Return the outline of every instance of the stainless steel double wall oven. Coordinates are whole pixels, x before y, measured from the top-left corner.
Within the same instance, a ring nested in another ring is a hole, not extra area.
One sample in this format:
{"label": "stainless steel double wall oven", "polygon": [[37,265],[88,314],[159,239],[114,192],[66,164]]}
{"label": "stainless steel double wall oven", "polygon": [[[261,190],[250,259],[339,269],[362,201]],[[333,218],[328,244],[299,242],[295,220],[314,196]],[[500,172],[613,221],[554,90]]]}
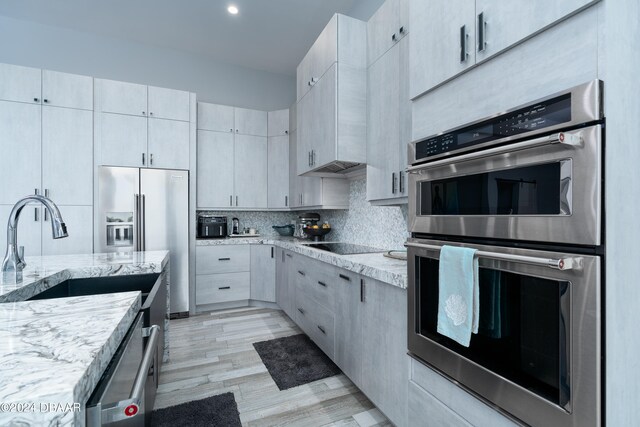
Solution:
{"label": "stainless steel double wall oven", "polygon": [[[412,236],[407,243],[409,255],[409,353],[526,424],[550,426],[584,426],[601,424],[601,289],[603,273],[603,140],[602,81],[593,81],[496,115],[410,144],[409,225]],[[479,332],[472,336],[470,347],[463,347],[437,332],[439,251],[444,244],[475,248],[479,262],[480,305]]]}

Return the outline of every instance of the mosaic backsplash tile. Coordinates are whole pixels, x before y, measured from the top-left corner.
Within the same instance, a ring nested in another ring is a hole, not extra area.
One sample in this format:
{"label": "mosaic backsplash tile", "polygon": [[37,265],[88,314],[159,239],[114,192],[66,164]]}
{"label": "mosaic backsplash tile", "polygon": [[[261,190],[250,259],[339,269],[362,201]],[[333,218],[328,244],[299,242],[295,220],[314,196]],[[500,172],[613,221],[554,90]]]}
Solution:
{"label": "mosaic backsplash tile", "polygon": [[[361,177],[350,180],[349,210],[335,210],[317,211],[321,216],[321,222],[328,221],[332,226],[332,232],[328,234],[326,240],[339,241],[368,245],[385,249],[404,249],[403,245],[408,236],[407,225],[408,210],[406,205],[401,206],[381,207],[371,205],[366,200],[366,178]],[[245,211],[205,211],[212,214],[227,217],[229,226],[233,217],[239,218],[241,231],[247,227],[256,228],[261,236],[268,237],[278,236],[276,231],[272,229],[272,225],[286,225],[296,221],[299,212]]]}

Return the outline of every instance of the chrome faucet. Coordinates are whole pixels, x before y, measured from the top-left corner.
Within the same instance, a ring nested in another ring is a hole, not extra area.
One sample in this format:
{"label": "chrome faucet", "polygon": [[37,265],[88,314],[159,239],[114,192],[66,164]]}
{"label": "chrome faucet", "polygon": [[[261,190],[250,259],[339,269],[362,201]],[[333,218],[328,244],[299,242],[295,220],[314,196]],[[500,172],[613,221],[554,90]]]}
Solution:
{"label": "chrome faucet", "polygon": [[68,236],[66,226],[61,216],[59,209],[53,201],[46,197],[38,195],[30,195],[19,200],[14,206],[10,214],[7,226],[7,247],[5,256],[2,262],[2,283],[18,283],[22,282],[22,272],[26,266],[22,250],[18,254],[17,235],[18,221],[23,208],[28,204],[34,202],[42,203],[51,216],[52,234],[53,239],[63,238]]}

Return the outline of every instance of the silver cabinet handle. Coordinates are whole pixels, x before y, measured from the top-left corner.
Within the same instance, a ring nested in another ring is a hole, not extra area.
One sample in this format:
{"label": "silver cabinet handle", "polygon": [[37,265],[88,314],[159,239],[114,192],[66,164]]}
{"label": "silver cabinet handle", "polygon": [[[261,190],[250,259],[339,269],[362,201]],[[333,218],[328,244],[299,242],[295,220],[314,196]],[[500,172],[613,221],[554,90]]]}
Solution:
{"label": "silver cabinet handle", "polygon": [[44,100],[43,98],[43,102],[45,103],[49,103],[49,100],[45,98]]}
{"label": "silver cabinet handle", "polygon": [[399,34],[403,35],[404,33],[405,35],[405,30],[404,26],[401,26],[399,29]]}
{"label": "silver cabinet handle", "polygon": [[134,194],[134,217],[133,226],[134,244],[133,251],[139,251],[140,249],[140,198],[138,194]]}
{"label": "silver cabinet handle", "polygon": [[541,146],[559,143],[565,145],[575,147],[581,147],[583,142],[582,134],[579,132],[574,134],[562,133],[558,133],[547,136],[540,137],[520,142],[497,147],[472,153],[460,155],[415,166],[407,168],[408,173],[419,173],[424,170],[460,162],[474,160],[524,149],[533,148]]}
{"label": "silver cabinet handle", "polygon": [[228,257],[223,257],[225,258],[218,258],[218,261],[229,261],[232,259]]}
{"label": "silver cabinet handle", "polygon": [[274,248],[272,245],[271,250],[271,257],[273,260],[274,256]]}
{"label": "silver cabinet handle", "polygon": [[399,193],[402,194],[404,193],[404,175],[403,171],[399,171],[398,173],[399,177]]}
{"label": "silver cabinet handle", "polygon": [[324,334],[326,334],[326,332],[324,328],[322,326],[318,325],[317,324],[317,328]]}
{"label": "silver cabinet handle", "polygon": [[236,194],[236,206],[240,205],[239,204],[238,200],[239,200],[238,196]]}
{"label": "silver cabinet handle", "polygon": [[217,289],[222,290],[227,290],[232,288],[229,286],[223,286],[225,287],[220,287]]}
{"label": "silver cabinet handle", "polygon": [[360,302],[365,302],[365,284],[364,279],[360,279]]}
{"label": "silver cabinet handle", "polygon": [[312,163],[311,157],[312,155],[310,150],[308,153],[308,166],[311,166],[312,165],[311,161]]}
{"label": "silver cabinet handle", "polygon": [[145,251],[146,249],[146,197],[144,193],[140,197],[141,202],[140,215],[140,241],[141,251]]}
{"label": "silver cabinet handle", "polygon": [[302,276],[305,276],[305,273],[302,271],[298,270],[298,274]]}
{"label": "silver cabinet handle", "polygon": [[460,62],[466,62],[469,56],[468,51],[467,43],[468,41],[468,34],[466,30],[466,25],[462,25],[460,29]]}
{"label": "silver cabinet handle", "polygon": [[150,153],[149,158],[150,165],[153,165],[153,155],[154,154]]}
{"label": "silver cabinet handle", "polygon": [[[510,254],[484,251],[476,251],[475,257],[501,261],[507,261],[531,265],[547,267],[559,270],[581,270],[583,259],[580,257],[570,257],[554,259]],[[408,242],[404,246],[414,248],[440,251],[443,246],[418,243]]]}
{"label": "silver cabinet handle", "polygon": [[484,12],[477,15],[478,41],[478,52],[483,52],[485,49],[487,44],[486,39],[486,29],[487,23],[484,17]]}
{"label": "silver cabinet handle", "polygon": [[142,111],[142,115],[146,115],[146,112],[144,111]]}
{"label": "silver cabinet handle", "polygon": [[228,206],[233,206],[233,195],[230,195],[230,205]]}
{"label": "silver cabinet handle", "polygon": [[316,155],[315,150],[312,150],[312,165],[313,167],[316,163]]}
{"label": "silver cabinet handle", "polygon": [[144,167],[145,163],[145,153],[142,153],[142,164]]}
{"label": "silver cabinet handle", "polygon": [[391,40],[395,42],[397,38],[396,33],[394,33],[391,38],[393,39]]}
{"label": "silver cabinet handle", "polygon": [[321,281],[316,282],[321,286],[323,287],[327,287],[327,284]]}
{"label": "silver cabinet handle", "polygon": [[351,281],[351,278],[348,276],[341,274],[339,274],[339,277],[344,280],[349,281]]}
{"label": "silver cabinet handle", "polygon": [[153,112],[149,112],[149,115],[152,116],[153,114]]}
{"label": "silver cabinet handle", "polygon": [[34,210],[34,221],[37,222],[39,221],[39,207],[35,207]]}
{"label": "silver cabinet handle", "polygon": [[395,194],[396,190],[395,184],[396,180],[395,173],[394,171],[391,176],[392,180],[392,194]]}
{"label": "silver cabinet handle", "polygon": [[301,308],[297,308],[297,309],[300,313],[304,315],[305,311]]}
{"label": "silver cabinet handle", "polygon": [[36,97],[34,97],[33,100],[34,102],[39,103],[40,101],[40,99]]}
{"label": "silver cabinet handle", "polygon": [[288,196],[285,195],[285,207],[288,207]]}
{"label": "silver cabinet handle", "polygon": [[285,135],[288,135],[289,133],[288,129],[287,131],[286,129],[284,132]]}
{"label": "silver cabinet handle", "polygon": [[233,128],[230,128],[230,132],[233,132]]}

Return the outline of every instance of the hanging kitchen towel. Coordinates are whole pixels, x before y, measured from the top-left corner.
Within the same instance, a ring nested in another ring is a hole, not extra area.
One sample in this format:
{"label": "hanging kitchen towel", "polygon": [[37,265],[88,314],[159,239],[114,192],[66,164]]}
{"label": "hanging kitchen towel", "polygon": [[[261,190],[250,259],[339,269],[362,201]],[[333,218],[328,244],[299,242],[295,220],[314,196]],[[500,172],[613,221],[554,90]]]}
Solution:
{"label": "hanging kitchen towel", "polygon": [[478,262],[475,256],[476,249],[449,246],[445,245],[440,251],[439,270],[439,292],[437,332],[450,338],[467,347],[470,345],[471,333],[478,333],[479,303]]}

